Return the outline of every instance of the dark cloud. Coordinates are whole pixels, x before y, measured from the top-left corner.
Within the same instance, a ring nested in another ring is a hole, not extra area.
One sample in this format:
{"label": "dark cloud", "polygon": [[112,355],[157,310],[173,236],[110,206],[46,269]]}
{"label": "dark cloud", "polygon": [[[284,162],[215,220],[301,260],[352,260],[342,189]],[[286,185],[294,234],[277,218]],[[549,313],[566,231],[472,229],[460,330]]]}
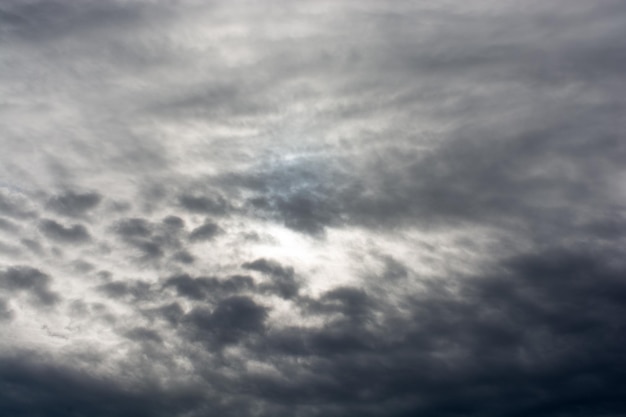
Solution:
{"label": "dark cloud", "polygon": [[279,276],[284,277],[293,276],[294,272],[293,268],[288,267],[284,267],[279,263],[272,260],[268,260],[264,258],[261,258],[254,261],[242,264],[242,267],[246,269],[262,272],[274,276]]}
{"label": "dark cloud", "polygon": [[270,276],[272,281],[268,284],[264,284],[260,286],[261,290],[275,293],[282,297],[287,299],[295,297],[298,294],[300,285],[295,278],[294,268],[290,267],[284,267],[276,261],[274,261],[261,258],[251,262],[247,262],[241,265],[243,268],[261,272]]}
{"label": "dark cloud", "polygon": [[169,216],[168,216],[163,219],[163,223],[175,229],[184,228],[185,224],[184,220],[177,216],[171,215]]}
{"label": "dark cloud", "polygon": [[225,214],[229,208],[227,202],[223,196],[217,195],[212,196],[196,195],[192,195],[184,194],[179,197],[179,204],[185,209],[191,212],[218,215]]}
{"label": "dark cloud", "polygon": [[[82,371],[66,366],[35,359],[28,359],[24,356],[5,356],[0,359],[0,380],[3,388],[0,392],[0,414],[19,417],[34,416],[60,417],[82,415],[101,417],[113,415],[120,416],[165,416],[178,415],[198,407],[200,403],[206,397],[197,389],[180,387],[171,392],[147,385],[133,388],[120,385],[119,381],[94,375],[88,370]],[[216,402],[215,407],[221,408]]]}
{"label": "dark cloud", "polygon": [[0,287],[6,291],[13,293],[25,292],[34,297],[35,301],[38,305],[51,306],[59,302],[61,298],[57,293],[53,292],[50,288],[51,280],[50,276],[35,268],[24,266],[12,266],[0,272]]}
{"label": "dark cloud", "polygon": [[43,219],[39,225],[39,230],[48,238],[60,243],[84,243],[90,241],[91,237],[86,227],[80,224],[75,224],[68,226],[66,226],[50,219]]}
{"label": "dark cloud", "polygon": [[139,218],[129,218],[118,222],[115,227],[115,231],[121,236],[126,239],[135,238],[142,238],[149,237],[152,233],[152,228],[150,224],[147,220]]}
{"label": "dark cloud", "polygon": [[312,234],[319,234],[328,226],[340,224],[340,213],[327,198],[327,197],[308,190],[296,193],[287,197],[279,197],[271,201],[255,199],[251,201],[254,207],[272,210],[276,212],[283,221],[286,226],[295,230],[301,231]]}
{"label": "dark cloud", "polygon": [[94,4],[70,5],[62,1],[36,1],[26,3],[12,2],[5,4],[0,11],[0,15],[6,26],[6,34],[33,41],[43,41],[61,38],[77,31],[90,31],[98,28],[128,24],[136,20],[139,16],[137,7],[132,5],[113,5],[104,7]]}
{"label": "dark cloud", "polygon": [[64,193],[53,197],[48,202],[48,207],[55,212],[62,215],[73,217],[80,216],[92,209],[98,206],[102,199],[102,196],[96,192],[79,193],[79,192],[68,191]]}
{"label": "dark cloud", "polygon": [[183,229],[182,219],[167,218],[161,223],[154,223],[142,218],[127,218],[117,221],[113,227],[114,231],[121,240],[129,246],[137,250],[141,256],[140,260],[147,261],[153,261],[158,260],[165,256],[167,252],[180,249],[181,245],[179,238],[179,234]]}
{"label": "dark cloud", "polygon": [[[398,404],[386,410],[384,415],[491,415],[495,416],[531,414],[546,416],[552,413],[594,413],[603,411],[617,415],[624,411],[617,401],[623,388],[620,371],[625,359],[621,353],[625,284],[622,278],[626,265],[611,256],[598,258],[595,253],[556,249],[515,257],[502,263],[498,274],[463,278],[460,291],[447,289],[445,282],[435,283],[420,296],[408,296],[404,302],[412,313],[407,317],[395,315],[392,306],[379,305],[360,289],[340,287],[321,296],[316,307],[319,311],[340,313],[349,320],[331,320],[321,328],[287,328],[271,332],[265,340],[267,350],[258,349],[265,354],[280,355],[308,356],[306,368],[323,379],[304,376],[286,381],[270,377],[252,383],[257,395],[287,404],[317,401],[327,404],[343,403],[352,413],[359,413],[364,402],[375,416],[384,412],[374,404]],[[371,313],[385,311],[383,322],[377,322]],[[605,368],[610,362],[618,368]]]}
{"label": "dark cloud", "polygon": [[203,225],[196,228],[191,231],[189,235],[189,238],[191,242],[207,241],[212,239],[216,236],[222,231],[218,224],[208,221],[203,224]]}
{"label": "dark cloud", "polygon": [[262,333],[265,327],[264,323],[268,313],[266,308],[256,303],[250,298],[246,296],[234,296],[223,299],[219,302],[214,310],[209,310],[204,307],[197,307],[190,311],[184,318],[186,324],[194,339],[202,342],[219,346],[237,343],[248,336]]}
{"label": "dark cloud", "polygon": [[178,295],[197,300],[219,297],[229,293],[245,291],[254,289],[254,282],[251,277],[243,276],[234,276],[227,279],[220,279],[213,277],[200,277],[194,278],[187,274],[181,274],[169,278],[163,283],[164,288],[171,287],[175,288]]}
{"label": "dark cloud", "polygon": [[175,302],[170,304],[169,304],[146,311],[146,315],[152,318],[158,317],[163,319],[171,324],[177,324],[183,317],[185,312],[182,308],[179,303]]}
{"label": "dark cloud", "polygon": [[183,250],[174,254],[173,257],[174,260],[183,264],[190,264],[194,263],[195,259],[195,258],[192,254],[187,251]]}
{"label": "dark cloud", "polygon": [[362,290],[356,288],[344,287],[339,287],[324,294],[318,302],[317,309],[326,313],[331,312],[339,312],[351,320],[362,320],[365,316],[373,311],[373,302],[369,296]]}
{"label": "dark cloud", "polygon": [[161,258],[164,254],[162,247],[158,242],[141,240],[137,240],[132,242],[133,246],[141,252],[143,256],[143,259],[148,259],[148,260]]}

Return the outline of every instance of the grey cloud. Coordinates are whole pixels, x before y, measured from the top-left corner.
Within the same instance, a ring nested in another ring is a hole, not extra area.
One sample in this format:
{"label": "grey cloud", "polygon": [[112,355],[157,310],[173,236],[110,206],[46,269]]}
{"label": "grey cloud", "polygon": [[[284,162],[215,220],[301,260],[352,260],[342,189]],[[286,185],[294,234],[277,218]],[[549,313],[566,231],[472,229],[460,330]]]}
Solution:
{"label": "grey cloud", "polygon": [[5,290],[11,292],[26,292],[32,295],[35,299],[38,305],[51,306],[59,302],[61,297],[50,289],[51,280],[50,276],[35,268],[24,266],[12,266],[0,272],[0,287]]}
{"label": "grey cloud", "polygon": [[129,280],[127,281],[114,281],[103,284],[97,287],[98,291],[115,299],[129,298],[133,300],[145,300],[152,296],[152,289],[149,283],[142,281],[133,281]]}
{"label": "grey cloud", "polygon": [[28,208],[28,200],[23,196],[12,193],[6,193],[2,190],[0,190],[0,213],[12,218],[23,219],[31,218],[35,216],[34,210]]}
{"label": "grey cloud", "polygon": [[254,261],[242,264],[243,268],[264,273],[271,277],[271,283],[261,285],[259,288],[264,291],[274,292],[282,297],[287,299],[296,297],[299,291],[300,283],[296,281],[294,269],[291,267],[284,267],[276,261],[274,261],[261,258]]}
{"label": "grey cloud", "polygon": [[217,224],[209,221],[207,221],[201,226],[199,226],[191,231],[189,235],[189,240],[192,242],[206,241],[212,239],[219,234],[222,230]]}
{"label": "grey cloud", "polygon": [[97,267],[91,263],[81,259],[77,259],[71,263],[71,267],[76,271],[84,274],[92,271]]}
{"label": "grey cloud", "polygon": [[5,299],[1,298],[0,299],[0,321],[5,320],[11,320],[13,317],[13,312],[10,308],[8,303]]}
{"label": "grey cloud", "polygon": [[48,207],[55,212],[62,215],[73,217],[80,216],[93,209],[98,206],[102,199],[102,196],[96,192],[79,193],[79,192],[68,191],[64,193],[53,197],[48,202]]}
{"label": "grey cloud", "polygon": [[268,313],[266,308],[254,302],[251,298],[244,296],[233,296],[221,300],[213,311],[200,307],[195,308],[186,315],[184,319],[195,340],[219,346],[237,343],[248,336],[262,333],[265,327],[264,323]]}
{"label": "grey cloud", "polygon": [[296,230],[302,231],[314,234],[321,232],[325,226],[338,225],[338,214],[332,206],[328,204],[324,196],[317,195],[309,191],[292,195],[285,199],[280,198],[275,201],[276,209],[284,220],[286,226]]}
{"label": "grey cloud", "polygon": [[318,307],[321,311],[328,312],[337,311],[341,313],[352,320],[362,319],[362,317],[370,313],[373,309],[373,302],[369,296],[362,290],[356,288],[344,287],[339,287],[324,294],[321,298]]}
{"label": "grey cloud", "polygon": [[117,223],[115,229],[118,234],[124,238],[136,238],[138,237],[142,238],[150,236],[152,232],[152,228],[149,222],[144,219],[138,218],[128,218],[130,219],[125,219]]}
{"label": "grey cloud", "polygon": [[173,255],[173,259],[178,262],[185,264],[191,264],[195,262],[195,258],[192,254],[187,251],[183,250],[183,251],[178,252]]}
{"label": "grey cloud", "polygon": [[132,241],[132,245],[142,253],[144,259],[158,259],[160,258],[165,254],[160,244],[154,241],[136,240],[137,241]]}
{"label": "grey cloud", "polygon": [[[0,348],[0,415],[23,417],[100,416],[417,417],[624,416],[625,232],[624,144],[626,9],[623,0],[530,2],[418,2],[279,2],[273,5],[221,1],[205,2],[84,2],[35,0],[0,4],[0,44],[7,64],[0,73],[0,142],[0,219],[5,251],[34,260],[31,266],[7,266],[0,273],[0,318],[12,328],[23,316],[42,325],[44,339],[56,322],[81,335],[46,342],[22,328]],[[61,303],[57,290],[68,286],[84,300],[55,310],[35,307]],[[48,249],[37,230],[53,243],[94,242],[90,245]],[[288,244],[291,235],[313,247],[303,255]],[[38,218],[38,209],[46,209],[69,222]],[[201,242],[211,242],[211,256],[200,256]],[[105,343],[85,344],[95,330]]]}
{"label": "grey cloud", "polygon": [[[264,341],[266,348],[257,350],[263,355],[275,355],[277,365],[282,354],[310,357],[307,367],[314,375],[325,375],[323,380],[303,377],[286,381],[268,376],[248,382],[257,395],[287,404],[294,404],[314,400],[329,404],[343,403],[351,413],[360,413],[362,404],[367,403],[374,416],[384,412],[373,404],[385,404],[393,398],[401,401],[385,411],[386,415],[445,415],[449,413],[471,416],[484,415],[499,416],[528,413],[546,416],[554,412],[573,413],[576,409],[591,413],[604,409],[619,414],[621,407],[615,402],[622,388],[619,374],[604,367],[605,363],[622,364],[620,330],[623,326],[624,263],[614,258],[598,258],[595,253],[556,249],[514,257],[503,262],[499,274],[463,278],[460,295],[445,288],[445,283],[435,283],[421,296],[407,296],[406,305],[413,311],[408,319],[397,316],[386,305],[378,306],[359,289],[341,288],[327,293],[319,299],[319,308],[340,312],[358,321],[354,322],[330,321],[321,328],[288,328],[271,332]],[[386,313],[381,323],[361,320],[381,308]],[[547,394],[544,398],[534,395],[539,391]],[[512,397],[506,395],[511,389],[517,393]]]}
{"label": "grey cloud", "polygon": [[200,300],[210,298],[222,297],[226,294],[236,292],[254,289],[254,282],[251,277],[243,276],[235,276],[225,279],[220,279],[213,277],[200,277],[194,278],[187,274],[181,274],[169,278],[163,283],[164,288],[172,287],[176,289],[177,294],[195,300]]}
{"label": "grey cloud", "polygon": [[184,220],[177,216],[171,215],[169,216],[168,216],[163,219],[163,223],[173,228],[177,229],[184,228],[185,224]]}
{"label": "grey cloud", "polygon": [[216,215],[225,214],[229,208],[226,200],[220,195],[209,196],[184,194],[179,197],[179,202],[182,207],[192,212],[199,213],[203,213]]}
{"label": "grey cloud", "polygon": [[174,250],[179,250],[181,246],[179,238],[179,234],[182,230],[183,225],[174,220],[174,226],[170,222],[154,223],[142,218],[127,218],[117,221],[113,227],[114,232],[128,245],[137,250],[141,255],[141,259],[146,260],[159,260],[168,252]]}
{"label": "grey cloud", "polygon": [[22,238],[21,243],[34,253],[39,255],[43,254],[43,248],[41,244],[37,241],[30,239],[23,239]]}
{"label": "grey cloud", "polygon": [[[199,391],[192,388],[181,388],[172,392],[145,386],[129,389],[121,385],[117,380],[95,376],[91,372],[75,370],[68,366],[39,359],[29,359],[24,356],[4,356],[0,360],[0,379],[5,389],[0,391],[0,413],[19,417],[34,416],[43,416],[60,417],[74,415],[91,415],[97,417],[103,417],[113,415],[125,417],[146,416],[162,417],[181,414],[197,408],[206,397]],[[214,406],[221,409],[217,401]]]}
{"label": "grey cloud", "polygon": [[6,26],[6,32],[10,35],[33,41],[45,41],[51,39],[55,39],[72,34],[76,31],[89,31],[99,28],[128,24],[137,20],[139,9],[134,5],[109,5],[105,6],[94,4],[70,5],[62,1],[36,1],[26,3],[12,2],[4,5],[0,11],[0,15]]}
{"label": "grey cloud", "polygon": [[[427,153],[408,151],[397,157],[392,148],[378,160],[367,161],[365,172],[376,172],[375,176],[362,175],[359,179],[348,175],[336,166],[324,167],[333,180],[320,175],[312,176],[305,172],[295,172],[289,181],[302,180],[302,189],[291,192],[272,179],[275,173],[255,173],[259,183],[251,183],[263,196],[252,198],[248,203],[253,210],[276,218],[292,229],[317,235],[326,228],[352,224],[376,227],[420,223],[428,227],[445,226],[451,222],[468,222],[501,223],[502,219],[524,221],[545,221],[547,227],[558,216],[557,211],[573,211],[598,200],[608,207],[614,204],[606,189],[621,156],[625,156],[626,148],[617,142],[617,131],[595,132],[595,147],[590,149],[585,138],[576,133],[577,120],[573,125],[552,124],[540,131],[520,129],[515,135],[504,132],[508,139],[499,141],[487,132],[459,132],[457,137],[451,137]],[[597,124],[593,119],[601,116],[589,115],[590,120],[580,121],[581,131],[587,123]],[[403,169],[398,169],[391,161],[407,158]],[[561,171],[551,168],[561,165],[578,169]],[[335,187],[328,186],[325,181],[332,181]],[[241,182],[246,188],[250,182]]]}
{"label": "grey cloud", "polygon": [[154,330],[148,328],[142,327],[136,327],[125,332],[124,335],[128,338],[135,341],[145,342],[149,342],[162,343],[162,339],[160,335]]}
{"label": "grey cloud", "polygon": [[242,267],[246,269],[253,270],[265,273],[270,275],[286,277],[294,275],[294,269],[289,267],[284,267],[279,263],[275,261],[266,259],[265,258],[261,258],[254,261],[242,264]]}
{"label": "grey cloud", "polygon": [[65,226],[51,219],[42,219],[39,225],[39,229],[45,236],[54,241],[62,243],[84,243],[90,241],[91,237],[86,227],[80,224],[74,224],[69,226]]}
{"label": "grey cloud", "polygon": [[18,229],[17,225],[16,225],[12,222],[6,219],[2,218],[0,218],[0,229],[1,229],[8,232],[16,232]]}
{"label": "grey cloud", "polygon": [[174,302],[172,303],[148,310],[145,312],[148,317],[155,318],[161,318],[171,324],[176,324],[183,318],[185,313],[179,303]]}
{"label": "grey cloud", "polygon": [[6,244],[1,241],[0,242],[0,253],[3,253],[12,256],[19,256],[22,252],[20,248],[19,247],[8,244]]}

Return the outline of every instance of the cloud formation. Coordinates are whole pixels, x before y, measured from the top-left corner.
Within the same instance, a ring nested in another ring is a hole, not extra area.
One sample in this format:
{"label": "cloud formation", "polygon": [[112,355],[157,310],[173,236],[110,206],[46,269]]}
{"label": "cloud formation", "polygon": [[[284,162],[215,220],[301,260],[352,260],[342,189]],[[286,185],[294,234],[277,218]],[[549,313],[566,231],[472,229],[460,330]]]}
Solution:
{"label": "cloud formation", "polygon": [[0,324],[0,416],[120,416],[393,417],[624,416],[626,300],[626,169],[625,121],[626,11],[623,1],[531,0],[522,5],[486,0],[454,4],[423,1],[270,2],[181,0],[174,6],[165,1],[77,2],[66,0],[7,1],[0,5]]}

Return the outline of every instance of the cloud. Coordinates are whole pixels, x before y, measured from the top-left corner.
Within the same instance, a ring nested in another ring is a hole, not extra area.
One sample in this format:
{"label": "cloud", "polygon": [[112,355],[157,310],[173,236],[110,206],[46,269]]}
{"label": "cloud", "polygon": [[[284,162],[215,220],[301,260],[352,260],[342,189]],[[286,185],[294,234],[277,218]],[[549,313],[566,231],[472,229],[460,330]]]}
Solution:
{"label": "cloud", "polygon": [[57,195],[51,198],[48,203],[48,207],[55,212],[62,215],[72,217],[80,216],[99,205],[102,199],[101,195],[95,192],[80,193],[71,191],[68,191],[62,194]]}
{"label": "cloud", "polygon": [[179,235],[183,230],[184,224],[181,219],[170,216],[158,223],[142,218],[126,218],[119,220],[114,224],[113,229],[114,233],[127,245],[137,250],[141,256],[141,260],[155,261],[164,257],[167,252],[180,249],[181,243],[179,239]]}
{"label": "cloud", "polygon": [[221,228],[215,223],[207,221],[201,226],[199,226],[191,231],[189,235],[189,240],[192,242],[197,242],[202,241],[211,240],[221,232]]}
{"label": "cloud", "polygon": [[0,213],[12,218],[23,219],[34,217],[35,213],[26,197],[17,193],[4,192],[6,191],[0,189]]}
{"label": "cloud", "polygon": [[275,293],[286,299],[295,297],[298,293],[300,284],[295,279],[294,269],[290,267],[284,267],[277,262],[261,258],[251,262],[247,262],[241,265],[245,269],[257,271],[267,274],[271,277],[271,283],[261,285],[260,287],[263,291],[267,291]]}
{"label": "cloud", "polygon": [[170,215],[163,219],[163,223],[167,224],[166,225],[175,229],[183,228],[185,224],[183,219],[177,216]]}
{"label": "cloud", "polygon": [[184,319],[189,329],[197,340],[219,346],[237,343],[247,336],[263,332],[265,320],[267,316],[267,309],[254,302],[249,296],[231,296],[220,301],[213,311],[200,307],[195,308],[188,313]]}
{"label": "cloud", "polygon": [[624,415],[623,351],[626,206],[624,124],[626,9],[623,1],[531,0],[521,5],[490,0],[450,4],[424,1],[295,2],[253,3],[181,0],[174,7],[164,1],[85,2],[35,0],[0,4],[3,69],[0,73],[0,322],[0,416],[118,416],[399,417],[611,416]]}
{"label": "cloud", "polygon": [[13,317],[13,311],[11,310],[7,301],[1,298],[0,299],[0,320],[11,320]]}
{"label": "cloud", "polygon": [[23,239],[22,238],[21,243],[34,253],[39,255],[43,254],[43,248],[41,244],[38,241],[30,239]]}
{"label": "cloud", "polygon": [[84,243],[90,241],[91,237],[86,227],[80,224],[74,224],[70,226],[66,226],[50,219],[44,219],[40,221],[39,229],[45,236],[54,241],[61,243],[68,243],[75,244]]}
{"label": "cloud", "polygon": [[194,278],[187,274],[183,274],[170,277],[163,284],[164,288],[174,287],[178,295],[196,300],[200,300],[208,298],[222,297],[227,293],[237,292],[254,289],[254,282],[251,277],[243,276],[235,276],[225,279],[220,279],[213,277],[200,277]]}
{"label": "cloud", "polygon": [[176,324],[182,319],[184,315],[184,311],[178,302],[173,302],[173,303],[161,306],[147,311],[146,314],[151,317],[160,317],[162,318],[171,324]]}
{"label": "cloud", "polygon": [[212,214],[216,215],[225,214],[228,208],[227,202],[223,197],[218,195],[214,196],[201,196],[184,194],[179,197],[179,203],[183,208],[192,212]]}
{"label": "cloud", "polygon": [[149,298],[151,294],[151,287],[149,283],[142,281],[113,281],[97,286],[98,291],[114,298],[124,298],[128,297],[134,300],[141,300]]}
{"label": "cloud", "polygon": [[31,295],[38,304],[45,306],[51,306],[56,304],[60,301],[61,297],[50,289],[51,280],[50,276],[35,268],[27,266],[13,266],[0,271],[0,288],[11,293],[16,293],[25,292]]}
{"label": "cloud", "polygon": [[195,259],[195,257],[187,251],[181,251],[179,252],[178,252],[173,255],[173,259],[181,263],[186,264],[190,264],[194,263]]}
{"label": "cloud", "polygon": [[9,232],[15,232],[19,229],[18,228],[15,224],[8,220],[1,218],[0,219],[0,229]]}
{"label": "cloud", "polygon": [[156,331],[147,328],[141,327],[138,327],[131,329],[124,333],[125,336],[134,341],[145,342],[149,342],[162,343],[162,339]]}
{"label": "cloud", "polygon": [[177,393],[163,391],[154,388],[144,387],[133,389],[121,386],[118,381],[94,376],[90,372],[77,370],[67,366],[21,356],[13,357],[4,355],[0,361],[0,377],[5,387],[0,394],[0,412],[17,416],[40,415],[60,416],[75,414],[87,414],[102,417],[113,414],[120,416],[136,416],[141,415],[162,416],[183,413],[196,407],[203,398],[201,393],[192,389],[179,388]]}
{"label": "cloud", "polygon": [[152,232],[151,227],[149,222],[144,219],[138,218],[131,218],[129,219],[125,219],[119,222],[116,226],[116,232],[121,236],[126,239],[137,238],[142,238],[150,236]]}
{"label": "cloud", "polygon": [[[463,278],[460,290],[451,291],[438,282],[420,296],[407,296],[405,302],[411,313],[407,317],[397,316],[389,305],[378,305],[359,289],[341,288],[325,293],[318,301],[320,311],[340,313],[350,321],[330,321],[321,328],[287,328],[271,332],[265,341],[267,350],[258,350],[280,362],[279,355],[292,355],[310,358],[301,377],[287,381],[274,377],[264,377],[253,385],[257,395],[290,404],[316,399],[327,403],[342,402],[353,412],[360,412],[359,404],[383,404],[394,398],[405,398],[404,405],[386,410],[391,415],[462,413],[466,415],[508,415],[517,411],[549,415],[556,409],[567,414],[581,407],[588,410],[620,410],[615,402],[619,389],[618,376],[601,365],[605,361],[620,363],[620,339],[615,331],[623,325],[621,296],[625,284],[618,277],[625,271],[623,263],[613,265],[591,253],[550,250],[513,257],[502,263],[503,273]],[[385,311],[382,322],[362,320],[378,311]],[[538,391],[551,392],[549,399],[537,398],[533,393]],[[505,392],[515,387],[515,398],[508,397]],[[325,377],[315,381],[308,372]]]}

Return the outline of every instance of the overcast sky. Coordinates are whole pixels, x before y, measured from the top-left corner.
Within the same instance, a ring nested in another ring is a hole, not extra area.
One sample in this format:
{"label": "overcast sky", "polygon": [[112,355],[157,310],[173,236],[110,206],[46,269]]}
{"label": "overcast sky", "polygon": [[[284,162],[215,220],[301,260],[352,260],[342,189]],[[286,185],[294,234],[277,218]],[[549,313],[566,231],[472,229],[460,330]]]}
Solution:
{"label": "overcast sky", "polygon": [[0,2],[0,415],[10,417],[488,417],[626,417],[626,3],[622,0],[321,1],[5,0]]}

